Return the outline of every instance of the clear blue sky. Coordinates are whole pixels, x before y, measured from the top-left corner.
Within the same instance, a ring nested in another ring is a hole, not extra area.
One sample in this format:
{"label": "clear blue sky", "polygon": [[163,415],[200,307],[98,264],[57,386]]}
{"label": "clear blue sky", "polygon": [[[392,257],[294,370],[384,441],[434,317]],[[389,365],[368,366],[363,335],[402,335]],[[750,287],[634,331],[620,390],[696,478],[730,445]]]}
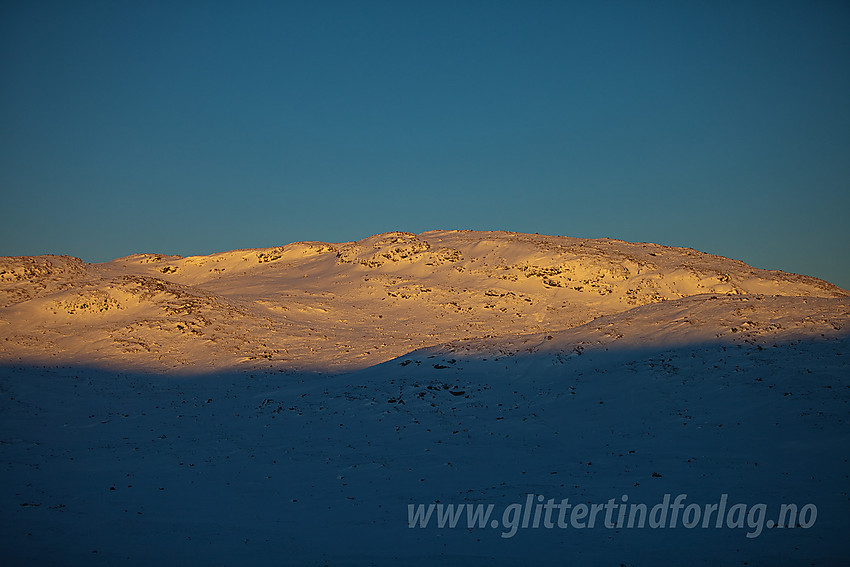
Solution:
{"label": "clear blue sky", "polygon": [[389,230],[419,231],[442,228],[493,229],[654,242],[689,247],[740,259],[757,266],[817,275],[850,289],[850,6],[847,2],[705,1],[537,2],[533,1],[159,2],[6,0],[0,7],[0,255],[63,253],[98,262],[137,252],[196,254],[304,240],[346,241]]}

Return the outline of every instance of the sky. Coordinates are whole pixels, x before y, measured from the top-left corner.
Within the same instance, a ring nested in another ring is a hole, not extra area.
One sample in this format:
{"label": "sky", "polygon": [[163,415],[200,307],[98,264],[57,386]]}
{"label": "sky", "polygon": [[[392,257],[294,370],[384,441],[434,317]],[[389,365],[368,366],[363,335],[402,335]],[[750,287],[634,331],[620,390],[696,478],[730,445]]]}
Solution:
{"label": "sky", "polygon": [[814,275],[850,289],[850,4],[843,1],[454,1],[160,2],[7,0],[0,5],[0,255],[70,254],[94,263],[141,252],[191,255],[309,240],[344,242],[391,230],[418,232],[436,229],[502,230],[684,246],[745,261],[753,266]]}

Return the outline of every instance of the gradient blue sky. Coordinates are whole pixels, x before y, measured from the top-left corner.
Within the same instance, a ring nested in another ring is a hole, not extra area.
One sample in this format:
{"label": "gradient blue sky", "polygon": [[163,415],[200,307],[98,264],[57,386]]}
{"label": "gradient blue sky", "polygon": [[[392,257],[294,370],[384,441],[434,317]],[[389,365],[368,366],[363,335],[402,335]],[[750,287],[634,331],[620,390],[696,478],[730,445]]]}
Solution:
{"label": "gradient blue sky", "polygon": [[689,247],[743,260],[756,266],[816,275],[850,289],[850,4],[843,1],[578,2],[492,1],[222,2],[6,1],[0,7],[0,255],[62,253],[97,262],[138,252],[197,254],[305,240],[348,241],[389,230],[492,229],[654,242]]}

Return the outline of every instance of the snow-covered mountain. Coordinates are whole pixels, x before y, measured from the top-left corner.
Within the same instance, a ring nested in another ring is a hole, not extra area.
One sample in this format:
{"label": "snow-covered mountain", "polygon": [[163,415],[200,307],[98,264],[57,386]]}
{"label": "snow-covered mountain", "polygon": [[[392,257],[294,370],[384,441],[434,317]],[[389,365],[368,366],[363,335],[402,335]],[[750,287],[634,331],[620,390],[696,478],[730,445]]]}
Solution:
{"label": "snow-covered mountain", "polygon": [[[345,244],[307,243],[194,257],[137,255],[98,265],[58,256],[0,259],[0,557],[5,565],[614,565],[845,565],[850,552],[846,521],[850,510],[850,292],[813,278],[759,269],[693,250],[622,242],[494,232],[431,232],[422,234],[388,233]],[[585,515],[545,516],[543,506],[565,502]],[[488,521],[468,524],[469,512],[490,508]],[[651,523],[630,522],[645,505]],[[618,506],[609,519],[603,506]]]}
{"label": "snow-covered mountain", "polygon": [[[685,249],[604,239],[594,240],[500,232],[436,231],[417,235],[395,231],[344,244],[305,242],[268,249],[242,250],[189,258],[140,254],[101,264],[86,264],[75,258],[55,256],[1,258],[0,268],[0,362],[38,362],[86,364],[114,368],[205,371],[211,369],[344,370],[364,368],[424,347],[460,340],[560,333],[608,315],[664,324],[687,319],[687,311],[703,301],[666,303],[691,297],[720,299],[704,317],[674,331],[702,329],[702,336],[763,333],[778,328],[776,318],[785,318],[784,332],[799,325],[810,331],[817,325],[806,317],[846,318],[849,292],[815,278],[753,268],[741,262]],[[824,301],[759,299],[779,295],[789,298],[819,298]],[[733,316],[737,313],[753,313],[750,319]]]}

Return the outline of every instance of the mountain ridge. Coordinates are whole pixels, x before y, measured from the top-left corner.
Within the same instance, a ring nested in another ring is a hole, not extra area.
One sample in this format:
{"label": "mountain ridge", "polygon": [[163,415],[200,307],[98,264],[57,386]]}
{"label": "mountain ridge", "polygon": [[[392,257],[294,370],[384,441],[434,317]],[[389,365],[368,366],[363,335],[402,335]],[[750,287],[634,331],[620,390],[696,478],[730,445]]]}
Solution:
{"label": "mountain ridge", "polygon": [[[608,239],[586,239],[494,231],[430,231],[421,233],[389,232],[346,243],[304,241],[271,248],[241,249],[201,256],[136,254],[102,263],[86,263],[70,256],[0,257],[0,362],[80,363],[164,371],[225,368],[338,371],[368,367],[419,350],[457,341],[505,336],[561,333],[632,309],[696,296],[820,298],[818,312],[833,310],[845,327],[847,291],[815,277],[754,268],[742,262],[689,249]],[[815,305],[796,299],[782,305],[804,318]],[[762,313],[764,329],[779,313]]]}

